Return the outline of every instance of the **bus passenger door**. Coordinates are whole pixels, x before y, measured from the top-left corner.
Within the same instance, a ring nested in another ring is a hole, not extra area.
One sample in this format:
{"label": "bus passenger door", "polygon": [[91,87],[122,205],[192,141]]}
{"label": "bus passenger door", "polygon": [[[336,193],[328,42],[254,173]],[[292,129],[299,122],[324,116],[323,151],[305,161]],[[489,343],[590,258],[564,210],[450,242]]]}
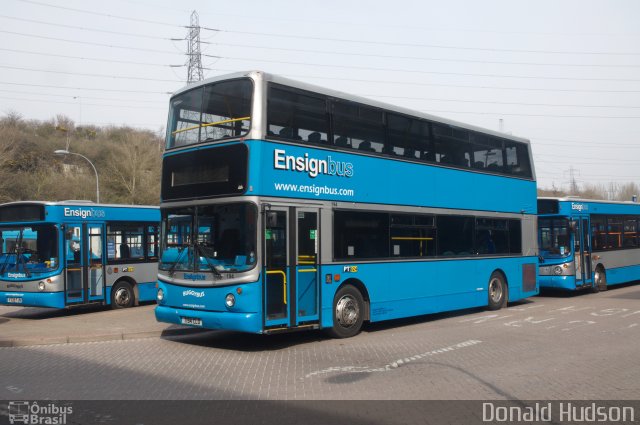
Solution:
{"label": "bus passenger door", "polygon": [[592,286],[593,284],[592,268],[591,255],[592,248],[591,247],[590,228],[589,217],[581,217],[580,220],[580,225],[582,232],[582,244],[581,259],[583,271],[583,284],[585,285]]}
{"label": "bus passenger door", "polygon": [[573,231],[574,241],[574,258],[575,268],[576,286],[592,285],[591,264],[591,241],[589,235],[589,225],[588,218],[582,217],[574,219],[575,227]]}
{"label": "bus passenger door", "polygon": [[264,286],[264,319],[266,327],[278,326],[287,327],[289,323],[289,295],[288,291],[289,271],[288,215],[289,211],[285,208],[273,208],[264,212],[263,216],[264,228],[264,274],[263,278]]}
{"label": "bus passenger door", "polygon": [[88,247],[87,251],[88,277],[88,301],[104,301],[104,275],[103,238],[104,233],[102,224],[88,224]]}
{"label": "bus passenger door", "polygon": [[319,318],[318,310],[319,296],[319,269],[318,265],[319,249],[319,233],[318,218],[318,209],[296,208],[296,237],[295,274],[291,287],[295,292],[295,297],[292,297],[296,304],[290,308],[296,312],[295,319],[290,322],[293,327],[307,322],[317,322]]}
{"label": "bus passenger door", "polygon": [[66,224],[64,229],[65,273],[65,290],[66,296],[65,300],[67,305],[83,303],[85,300],[85,292],[84,290],[86,281],[84,270],[84,263],[83,258],[86,258],[86,245],[83,241],[84,237],[83,224]]}

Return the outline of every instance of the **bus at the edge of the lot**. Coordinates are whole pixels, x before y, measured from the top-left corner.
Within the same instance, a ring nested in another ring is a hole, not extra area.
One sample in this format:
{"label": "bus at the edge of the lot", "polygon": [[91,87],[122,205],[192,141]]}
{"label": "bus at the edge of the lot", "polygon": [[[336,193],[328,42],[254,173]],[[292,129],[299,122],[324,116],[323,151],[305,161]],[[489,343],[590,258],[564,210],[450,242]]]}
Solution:
{"label": "bus at the edge of the lot", "polygon": [[622,284],[640,279],[640,205],[636,202],[618,202],[572,198],[539,198],[538,203],[539,217],[538,221],[540,254],[539,283],[541,288],[555,288],[567,290],[589,289],[595,292],[606,289],[608,285]]}
{"label": "bus at the edge of the lot", "polygon": [[0,305],[62,308],[96,303],[110,305],[115,309],[136,305],[140,302],[155,300],[158,257],[158,228],[160,216],[158,207],[144,206],[95,204],[91,202],[79,201],[48,202],[26,201],[0,204]]}
{"label": "bus at the edge of the lot", "polygon": [[164,322],[255,333],[273,333],[299,329],[325,328],[338,338],[356,335],[364,321],[372,322],[480,306],[498,309],[513,301],[537,294],[536,179],[527,140],[255,71],[213,78],[183,88],[171,98],[161,184],[161,251],[156,319]]}

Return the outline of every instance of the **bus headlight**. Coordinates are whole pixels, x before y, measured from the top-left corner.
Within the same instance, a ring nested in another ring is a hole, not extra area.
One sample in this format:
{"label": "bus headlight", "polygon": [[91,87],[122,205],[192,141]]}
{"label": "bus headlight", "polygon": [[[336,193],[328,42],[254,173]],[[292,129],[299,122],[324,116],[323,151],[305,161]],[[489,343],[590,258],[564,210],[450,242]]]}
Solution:
{"label": "bus headlight", "polygon": [[230,308],[234,306],[235,304],[235,296],[232,294],[230,293],[226,295],[225,302],[226,306]]}
{"label": "bus headlight", "polygon": [[554,274],[559,275],[561,275],[563,271],[561,266],[555,266],[553,269]]}
{"label": "bus headlight", "polygon": [[164,292],[162,288],[159,288],[157,292],[157,299],[160,303],[164,298]]}
{"label": "bus headlight", "polygon": [[44,281],[40,281],[38,284],[38,288],[40,291],[44,291],[45,289],[45,283]]}

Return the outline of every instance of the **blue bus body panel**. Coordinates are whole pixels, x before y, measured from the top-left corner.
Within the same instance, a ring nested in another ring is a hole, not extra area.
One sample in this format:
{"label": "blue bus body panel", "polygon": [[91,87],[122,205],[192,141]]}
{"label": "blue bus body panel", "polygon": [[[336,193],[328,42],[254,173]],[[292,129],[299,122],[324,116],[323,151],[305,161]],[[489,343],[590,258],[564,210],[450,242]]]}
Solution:
{"label": "blue bus body panel", "polygon": [[539,283],[541,288],[548,288],[568,290],[575,290],[583,288],[581,287],[576,287],[576,283],[575,276],[539,276]]}
{"label": "blue bus body panel", "polygon": [[[164,301],[160,301],[154,312],[158,321],[178,324],[182,324],[181,317],[201,319],[204,328],[234,330],[252,333],[260,333],[263,327],[261,306],[262,302],[262,286],[260,281],[251,283],[217,287],[191,287],[169,284],[160,280],[157,286],[164,291]],[[234,294],[237,302],[233,308],[227,308],[225,304],[225,296],[230,293]],[[241,294],[236,293],[239,287],[241,290]]]}
{"label": "blue bus body panel", "polygon": [[[559,215],[564,216],[571,217],[579,215],[600,214],[616,214],[620,215],[631,214],[635,215],[640,214],[640,203],[613,203],[589,201],[577,200],[561,200],[558,202],[559,208],[558,214],[550,214],[547,216],[555,216]],[[543,217],[548,215],[542,215]]]}
{"label": "blue bus body panel", "polygon": [[[11,292],[0,292],[0,305],[3,305],[19,307],[37,307],[60,308],[65,308],[65,292],[25,292],[13,291]],[[22,303],[10,303],[6,300],[9,298],[22,298]]]}
{"label": "blue bus body panel", "polygon": [[[350,279],[356,279],[363,283],[371,300],[370,319],[373,322],[488,305],[488,285],[492,271],[499,269],[506,275],[509,292],[509,301],[515,301],[539,294],[538,286],[529,291],[523,290],[523,264],[529,264],[536,268],[537,257],[504,258],[391,263],[360,263],[320,266],[320,279],[324,282],[324,275],[341,275],[340,282],[322,283],[321,293],[321,327],[331,327],[333,298],[338,287]],[[160,281],[159,286],[164,292],[164,301],[157,306],[155,312],[158,321],[181,324],[181,317],[201,319],[203,328],[234,330],[253,333],[263,332],[262,310],[256,312],[254,306],[262,306],[262,282],[221,287],[187,287],[170,284]],[[227,293],[236,294],[236,304],[233,309],[226,308],[224,301]],[[346,269],[354,270],[351,266],[357,266],[356,272],[345,272]],[[237,296],[237,287],[242,288],[242,294]]]}
{"label": "blue bus body panel", "polygon": [[[381,158],[365,156],[307,146],[303,147],[263,141],[247,141],[250,150],[249,167],[248,195],[256,195],[323,200],[423,206],[470,210],[477,210],[532,214],[537,212],[535,181],[493,175]],[[276,150],[285,151],[282,155],[313,159],[327,161],[330,169],[332,164],[351,164],[352,177],[322,174],[312,177],[311,172],[275,169]],[[500,202],[495,202],[498,193],[508,193],[509,197],[500,197]],[[404,187],[396,182],[408,181]],[[442,190],[442,187],[450,187],[456,190]],[[407,176],[411,176],[411,180],[407,181]]]}
{"label": "blue bus body panel", "polygon": [[624,267],[612,268],[607,268],[606,273],[607,285],[615,285],[629,282],[633,281],[640,280],[640,264],[638,265]]}

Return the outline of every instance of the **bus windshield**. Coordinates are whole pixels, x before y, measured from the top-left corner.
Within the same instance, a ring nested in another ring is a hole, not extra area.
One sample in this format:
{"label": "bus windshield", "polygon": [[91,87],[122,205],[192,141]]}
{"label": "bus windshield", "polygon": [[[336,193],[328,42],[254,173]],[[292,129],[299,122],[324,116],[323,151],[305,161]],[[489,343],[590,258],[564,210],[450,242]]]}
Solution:
{"label": "bus windshield", "polygon": [[247,203],[233,203],[235,204],[206,205],[182,208],[168,209],[163,212],[162,222],[163,234],[161,262],[159,268],[171,274],[175,271],[210,271],[216,274],[223,272],[242,272],[252,269],[256,263],[256,240],[257,210],[254,205]]}
{"label": "bus windshield", "polygon": [[57,239],[58,232],[56,227],[50,223],[45,225],[9,226],[0,226],[0,245],[2,249],[0,256],[0,277],[17,278],[27,278],[34,274],[41,274],[55,270],[59,266]]}
{"label": "bus windshield", "polygon": [[188,145],[242,136],[246,134],[250,127],[251,104],[253,85],[249,79],[238,79],[210,84],[193,89],[177,95],[171,99],[167,132],[167,149]]}
{"label": "bus windshield", "polygon": [[540,246],[540,254],[546,258],[561,258],[568,257],[571,252],[571,241],[569,223],[568,218],[540,218],[538,224],[539,224]]}

